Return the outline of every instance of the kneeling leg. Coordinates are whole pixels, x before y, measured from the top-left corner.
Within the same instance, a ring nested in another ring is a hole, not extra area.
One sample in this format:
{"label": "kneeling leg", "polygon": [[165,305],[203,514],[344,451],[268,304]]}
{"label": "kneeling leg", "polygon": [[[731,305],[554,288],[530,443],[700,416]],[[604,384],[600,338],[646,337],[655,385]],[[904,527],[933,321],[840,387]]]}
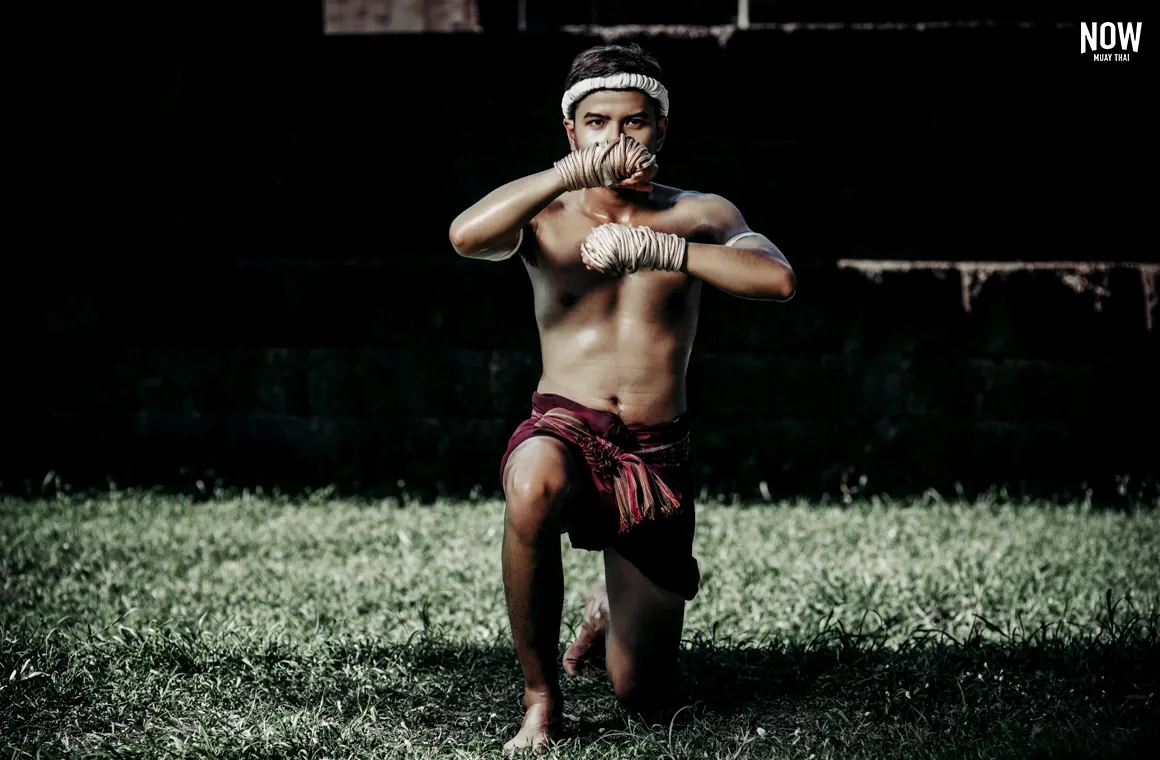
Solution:
{"label": "kneeling leg", "polygon": [[659,587],[613,549],[604,552],[609,611],[606,641],[606,666],[617,697],[627,709],[647,714],[667,708],[682,635],[685,599],[677,594]]}

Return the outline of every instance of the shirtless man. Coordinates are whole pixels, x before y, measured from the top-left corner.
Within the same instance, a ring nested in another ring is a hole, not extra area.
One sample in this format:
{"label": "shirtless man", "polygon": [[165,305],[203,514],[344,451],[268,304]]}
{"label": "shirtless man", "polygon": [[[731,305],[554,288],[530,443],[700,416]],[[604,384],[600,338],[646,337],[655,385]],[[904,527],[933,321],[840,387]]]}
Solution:
{"label": "shirtless man", "polygon": [[502,555],[504,585],[515,648],[523,670],[525,715],[521,729],[504,749],[543,749],[561,730],[563,702],[557,667],[564,587],[559,536],[567,531],[573,547],[604,551],[605,584],[588,595],[580,636],[564,655],[565,670],[571,674],[600,645],[615,694],[628,709],[643,710],[662,701],[677,660],[686,603],[696,595],[700,574],[692,552],[694,506],[689,478],[686,373],[696,329],[702,282],[745,299],[783,301],[792,297],[797,283],[788,261],[769,239],[750,230],[738,209],[722,197],[652,183],[668,126],[668,96],[657,61],[634,44],[592,47],[575,58],[566,80],[562,109],[571,153],[544,170],[501,186],[458,216],[450,227],[450,241],[460,256],[498,262],[519,253],[532,283],[543,371],[528,419],[514,432],[500,466],[506,502]]}

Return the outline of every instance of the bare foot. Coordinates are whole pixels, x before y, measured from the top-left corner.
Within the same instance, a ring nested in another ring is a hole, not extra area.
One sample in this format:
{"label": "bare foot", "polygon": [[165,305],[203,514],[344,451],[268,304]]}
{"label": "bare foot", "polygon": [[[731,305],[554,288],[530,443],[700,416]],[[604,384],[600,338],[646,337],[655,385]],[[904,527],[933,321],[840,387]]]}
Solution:
{"label": "bare foot", "polygon": [[577,675],[585,663],[604,655],[604,638],[608,623],[608,598],[605,586],[597,585],[592,589],[585,602],[583,619],[579,635],[566,651],[563,660],[563,668],[568,675]]}
{"label": "bare foot", "polygon": [[542,701],[533,703],[527,707],[522,725],[516,736],[504,744],[504,752],[509,754],[521,750],[530,750],[537,754],[545,752],[553,741],[559,736],[562,724],[562,708],[557,706],[559,702]]}

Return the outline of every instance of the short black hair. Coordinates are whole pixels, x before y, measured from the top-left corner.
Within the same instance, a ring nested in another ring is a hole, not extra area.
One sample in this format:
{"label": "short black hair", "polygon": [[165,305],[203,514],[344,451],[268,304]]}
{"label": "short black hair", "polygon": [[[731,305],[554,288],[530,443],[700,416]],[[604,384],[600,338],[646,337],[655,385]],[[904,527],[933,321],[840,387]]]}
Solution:
{"label": "short black hair", "polygon": [[[636,43],[626,44],[614,44],[592,47],[580,53],[574,58],[565,81],[565,92],[578,82],[589,78],[610,76],[620,72],[640,74],[662,81],[662,70],[656,59]],[[659,104],[650,98],[659,117]],[[574,118],[575,106],[574,103],[569,118]]]}

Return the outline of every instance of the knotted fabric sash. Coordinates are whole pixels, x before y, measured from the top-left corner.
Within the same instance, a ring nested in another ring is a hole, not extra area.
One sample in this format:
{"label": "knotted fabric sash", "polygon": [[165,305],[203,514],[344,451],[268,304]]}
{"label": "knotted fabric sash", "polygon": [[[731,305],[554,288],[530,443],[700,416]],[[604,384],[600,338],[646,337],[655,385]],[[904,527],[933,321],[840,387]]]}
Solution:
{"label": "knotted fabric sash", "polygon": [[555,408],[542,413],[537,411],[532,412],[536,428],[553,430],[577,442],[584,454],[587,464],[598,477],[612,484],[620,515],[620,532],[625,533],[633,526],[647,519],[655,519],[657,512],[667,516],[675,512],[679,506],[679,498],[648,464],[678,463],[686,459],[689,451],[689,435],[668,444],[640,446],[629,451],[594,433],[582,418],[565,409]]}

